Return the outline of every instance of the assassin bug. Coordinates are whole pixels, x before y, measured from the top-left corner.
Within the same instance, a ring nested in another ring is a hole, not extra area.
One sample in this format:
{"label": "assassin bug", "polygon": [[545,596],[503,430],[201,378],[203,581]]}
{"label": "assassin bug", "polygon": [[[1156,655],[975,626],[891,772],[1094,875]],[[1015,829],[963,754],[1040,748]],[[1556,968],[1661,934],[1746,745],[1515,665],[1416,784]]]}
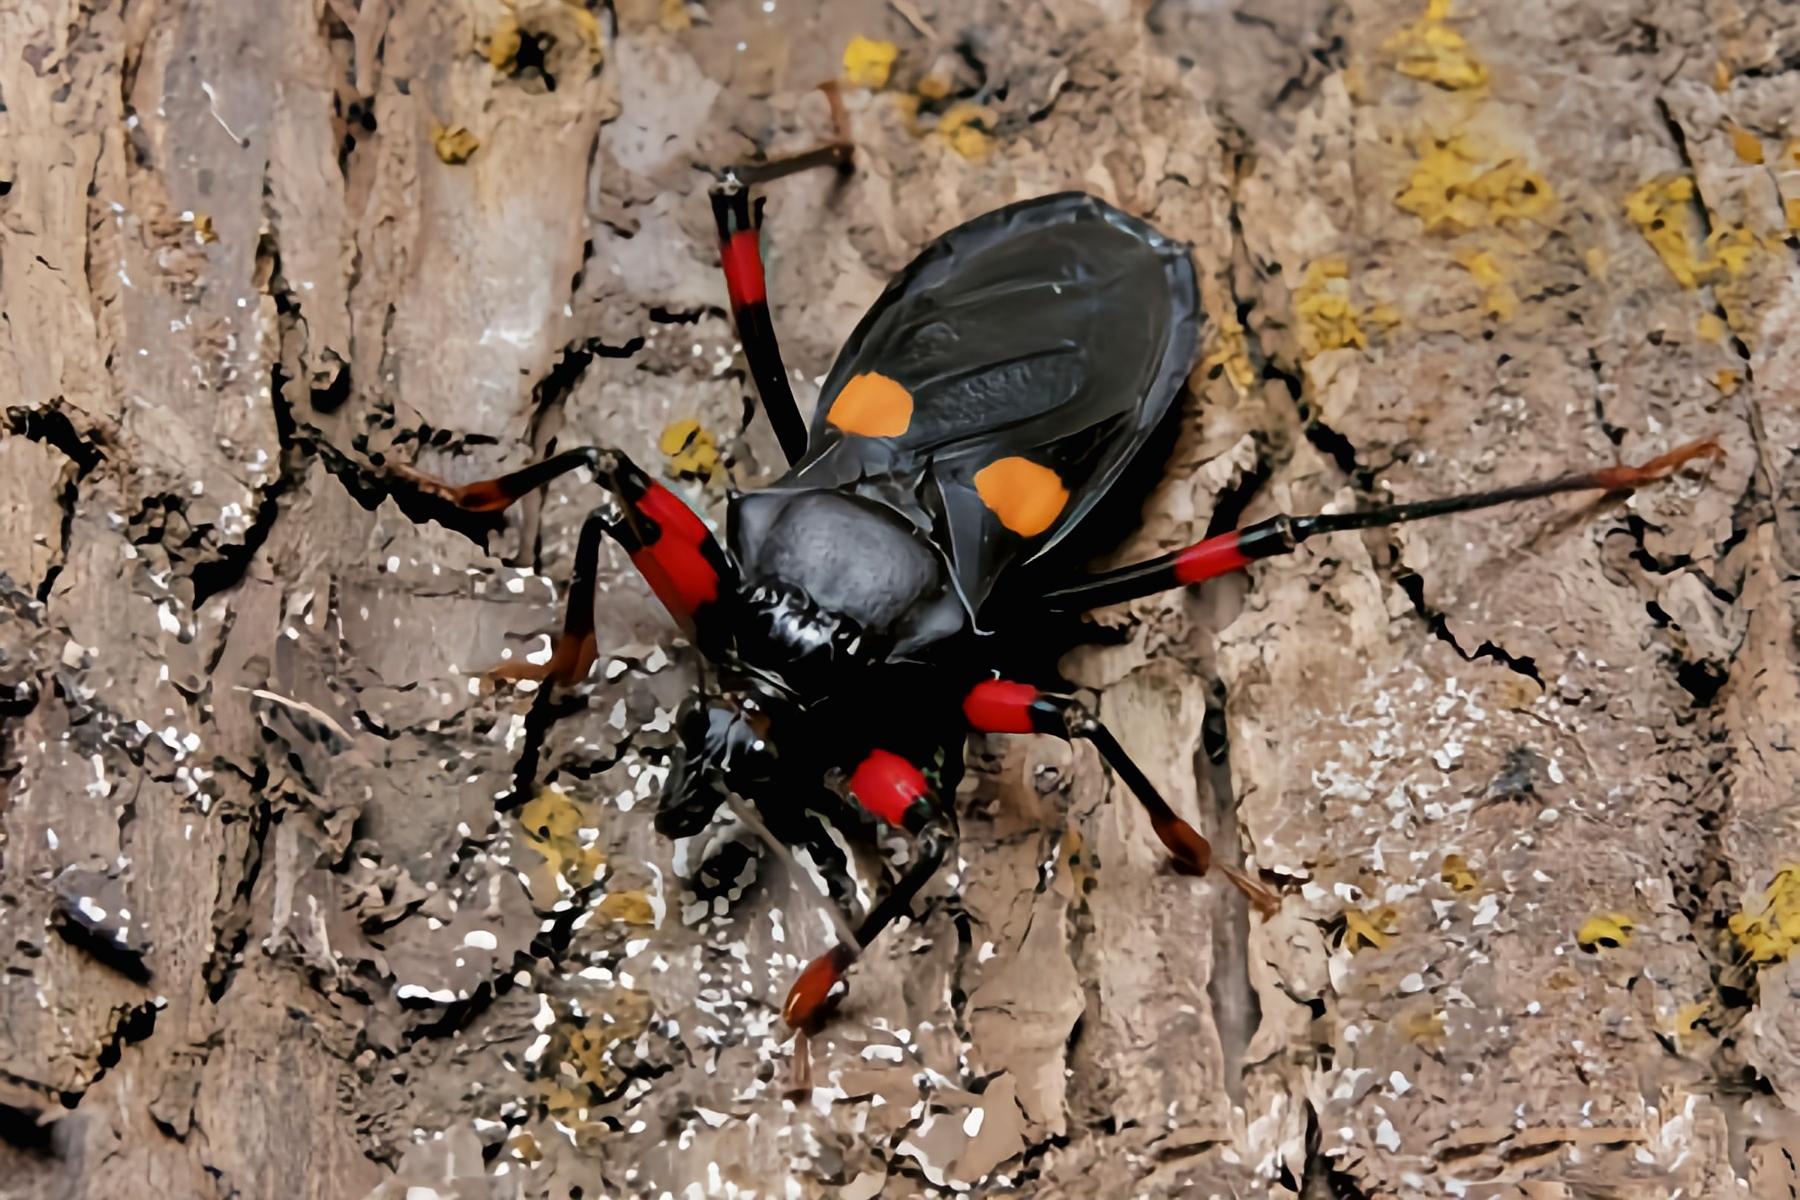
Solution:
{"label": "assassin bug", "polygon": [[[1377,527],[1566,492],[1627,490],[1666,477],[1693,458],[1720,454],[1712,441],[1691,443],[1639,466],[1616,466],[1457,497],[1332,514],[1274,517],[1132,566],[1040,584],[1041,566],[1139,461],[1185,385],[1202,326],[1195,269],[1187,246],[1089,194],[1060,193],[1009,205],[942,234],[893,280],[855,329],[824,381],[810,428],[798,409],[772,328],[759,249],[761,211],[748,186],[810,166],[849,163],[850,143],[842,139],[802,156],[724,173],[711,193],[730,305],[756,388],[790,470],[757,492],[730,494],[725,544],[672,493],[612,447],[573,448],[494,479],[457,486],[398,468],[415,485],[466,510],[495,513],[566,472],[586,466],[612,495],[582,526],[564,627],[546,664],[504,666],[503,675],[573,685],[595,662],[594,584],[602,538],[614,538],[719,674],[721,687],[692,699],[678,717],[681,744],[655,822],[665,836],[690,836],[706,826],[730,790],[772,817],[797,807],[845,802],[911,836],[913,861],[860,922],[853,937],[810,963],[790,989],[782,1015],[802,1031],[821,1020],[854,958],[908,907],[954,844],[952,794],[968,732],[1032,734],[1090,741],[1139,802],[1179,870],[1203,875],[1213,863],[1208,841],[1175,813],[1094,712],[1068,695],[993,673],[1009,634],[1003,617],[1026,606],[1073,614],[1232,573],[1319,535]],[[1223,867],[1231,882],[1267,914],[1278,900],[1258,879]]]}

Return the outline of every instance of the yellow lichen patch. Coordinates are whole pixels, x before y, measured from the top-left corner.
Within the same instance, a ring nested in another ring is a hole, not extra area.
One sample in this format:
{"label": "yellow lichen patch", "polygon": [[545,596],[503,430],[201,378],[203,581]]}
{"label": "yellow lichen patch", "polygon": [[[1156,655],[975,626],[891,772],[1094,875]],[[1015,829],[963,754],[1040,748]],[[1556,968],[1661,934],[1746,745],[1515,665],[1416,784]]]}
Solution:
{"label": "yellow lichen patch", "polygon": [[602,35],[599,20],[595,13],[589,10],[581,0],[565,0],[567,14],[572,20],[585,46],[598,56],[603,52]]}
{"label": "yellow lichen patch", "polygon": [[527,845],[542,857],[549,872],[575,889],[588,886],[598,878],[605,864],[605,855],[598,845],[598,829],[586,823],[587,817],[579,803],[554,786],[545,788],[521,810],[518,819]]}
{"label": "yellow lichen patch", "polygon": [[1738,371],[1727,369],[1720,369],[1713,378],[1712,382],[1716,389],[1724,396],[1728,397],[1734,395],[1742,383],[1742,376]]}
{"label": "yellow lichen patch", "polygon": [[1521,712],[1531,708],[1543,695],[1541,688],[1525,681],[1521,675],[1515,673],[1508,675],[1493,686],[1492,695],[1496,706],[1512,711]]}
{"label": "yellow lichen patch", "polygon": [[890,98],[900,118],[901,123],[908,133],[916,137],[924,137],[928,131],[921,127],[918,118],[924,102],[921,96],[912,92],[896,92],[891,94]]}
{"label": "yellow lichen patch", "polygon": [[951,82],[946,76],[935,74],[928,74],[919,80],[916,86],[916,94],[922,99],[928,101],[937,101],[945,99],[951,92]]}
{"label": "yellow lichen patch", "polygon": [[1305,276],[1296,291],[1294,301],[1296,313],[1300,320],[1303,348],[1309,356],[1336,349],[1367,347],[1368,342],[1359,320],[1359,314],[1351,298],[1348,265],[1343,259],[1323,259],[1309,264]]}
{"label": "yellow lichen patch", "polygon": [[1766,248],[1752,230],[1714,217],[1712,230],[1701,238],[1703,225],[1696,185],[1691,176],[1675,175],[1650,179],[1626,198],[1626,214],[1682,287],[1692,288],[1742,276],[1750,270],[1757,255]]}
{"label": "yellow lichen patch", "polygon": [[644,993],[623,989],[610,991],[597,999],[583,996],[582,1008],[591,1015],[578,1024],[571,1014],[557,1012],[558,1022],[549,1029],[550,1041],[538,1064],[545,1108],[549,1116],[579,1133],[604,1134],[604,1129],[590,1122],[590,1110],[602,1096],[616,1089],[626,1079],[623,1067],[613,1061],[613,1047],[636,1040],[649,1025],[654,1011],[649,997]]}
{"label": "yellow lichen patch", "polygon": [[1483,309],[1485,314],[1503,321],[1509,319],[1516,313],[1519,301],[1515,292],[1507,281],[1506,272],[1490,252],[1465,250],[1457,252],[1456,259],[1485,289]]}
{"label": "yellow lichen patch", "polygon": [[686,0],[661,0],[659,19],[659,25],[666,32],[679,32],[692,27],[692,17],[687,7]]}
{"label": "yellow lichen patch", "polygon": [[192,215],[192,224],[197,241],[203,245],[218,241],[218,237],[213,220],[209,215],[203,212],[197,212]]}
{"label": "yellow lichen patch", "polygon": [[1203,377],[1212,378],[1222,374],[1230,381],[1238,395],[1245,396],[1256,379],[1256,371],[1249,357],[1245,328],[1234,317],[1225,317],[1211,327],[1215,347],[1203,358],[1199,369]]}
{"label": "yellow lichen patch", "polygon": [[1764,150],[1760,139],[1753,133],[1731,122],[1728,126],[1734,152],[1743,163],[1756,165],[1764,163]]}
{"label": "yellow lichen patch", "polygon": [[1682,287],[1693,288],[1717,279],[1721,275],[1737,276],[1746,269],[1759,244],[1754,234],[1743,228],[1721,223],[1703,238],[1695,181],[1685,174],[1652,178],[1625,199],[1626,214]]}
{"label": "yellow lichen patch", "polygon": [[1479,282],[1485,285],[1492,285],[1504,282],[1506,277],[1502,269],[1491,253],[1486,251],[1463,250],[1456,253],[1456,260]]}
{"label": "yellow lichen patch", "polygon": [[1520,221],[1535,221],[1548,213],[1555,199],[1546,179],[1515,156],[1486,150],[1469,137],[1459,134],[1446,138],[1430,137],[1415,145],[1417,160],[1405,187],[1396,198],[1396,205],[1422,219],[1428,232],[1453,234]]}
{"label": "yellow lichen patch", "polygon": [[1519,302],[1516,292],[1508,285],[1487,290],[1484,296],[1483,305],[1483,314],[1499,321],[1508,321],[1516,314]]}
{"label": "yellow lichen patch", "polygon": [[1603,248],[1596,246],[1584,250],[1583,259],[1584,265],[1589,275],[1596,279],[1604,279],[1607,273],[1608,261],[1606,253]]}
{"label": "yellow lichen patch", "polygon": [[1578,944],[1584,951],[1595,952],[1601,949],[1614,949],[1622,947],[1629,943],[1634,934],[1635,922],[1628,914],[1615,911],[1595,914],[1582,923],[1576,934]]}
{"label": "yellow lichen patch", "polygon": [[1726,276],[1733,278],[1741,276],[1748,270],[1755,255],[1762,247],[1755,234],[1743,226],[1718,224],[1708,236],[1705,243],[1710,258]]}
{"label": "yellow lichen patch", "polygon": [[1582,976],[1572,969],[1565,966],[1551,970],[1541,978],[1541,986],[1546,991],[1558,993],[1578,990],[1582,985]]}
{"label": "yellow lichen patch", "polygon": [[1363,315],[1364,323],[1387,331],[1399,326],[1402,322],[1402,313],[1393,303],[1381,302],[1370,307]]}
{"label": "yellow lichen patch", "polygon": [[1694,182],[1689,176],[1667,176],[1649,180],[1626,198],[1626,214],[1671,272],[1684,287],[1695,287],[1702,281],[1702,266],[1694,256],[1692,245],[1698,240],[1699,224],[1692,207],[1695,194]]}
{"label": "yellow lichen patch", "polygon": [[1800,167],[1800,139],[1791,139],[1784,145],[1782,156],[1788,167]]}
{"label": "yellow lichen patch", "polygon": [[[519,56],[530,37],[544,56],[545,76],[554,76],[575,66],[578,59],[596,66],[604,57],[603,37],[598,17],[580,0],[504,0],[505,13],[487,32],[476,37],[473,48],[497,73],[513,78],[520,70]],[[663,3],[663,23],[667,28],[672,14],[680,17],[682,29],[686,27],[686,9],[680,2]]]}
{"label": "yellow lichen patch", "polygon": [[1488,70],[1471,52],[1463,36],[1447,24],[1451,0],[1428,0],[1426,11],[1418,21],[1388,38],[1381,49],[1393,59],[1395,69],[1401,73],[1452,90],[1476,88],[1488,82]]}
{"label": "yellow lichen patch", "polygon": [[659,448],[672,472],[680,477],[710,480],[721,465],[714,437],[696,420],[689,418],[670,423],[659,436]]}
{"label": "yellow lichen patch", "polygon": [[1478,878],[1461,854],[1450,854],[1445,856],[1440,868],[1440,879],[1455,892],[1465,894],[1473,891],[1478,885]]}
{"label": "yellow lichen patch", "polygon": [[998,518],[1005,528],[1023,537],[1034,537],[1049,529],[1068,502],[1069,493],[1061,478],[1053,469],[1020,456],[1008,456],[989,464],[975,473],[974,481],[979,498]]}
{"label": "yellow lichen patch", "polygon": [[1392,907],[1385,906],[1372,910],[1347,909],[1344,913],[1345,927],[1343,946],[1353,953],[1365,948],[1383,949],[1394,939],[1398,929],[1398,915]]}
{"label": "yellow lichen patch", "polygon": [[1791,231],[1800,230],[1800,198],[1789,198],[1784,201],[1784,211],[1787,228]]}
{"label": "yellow lichen patch", "polygon": [[504,74],[511,74],[517,66],[517,56],[522,44],[522,35],[516,16],[510,13],[500,20],[488,34],[477,42],[477,46],[493,69]]}
{"label": "yellow lichen patch", "polygon": [[913,399],[909,391],[895,380],[876,372],[865,372],[852,377],[833,400],[827,414],[827,422],[846,433],[866,437],[899,437],[909,428],[914,409]]}
{"label": "yellow lichen patch", "polygon": [[993,110],[964,100],[953,105],[938,118],[937,132],[946,138],[954,150],[966,159],[979,162],[988,156],[992,149],[993,137],[990,131],[995,121]]}
{"label": "yellow lichen patch", "polygon": [[893,42],[873,40],[859,35],[851,39],[843,54],[844,79],[853,86],[875,89],[885,88],[898,55],[898,48]]}
{"label": "yellow lichen patch", "polygon": [[1697,320],[1697,333],[1700,338],[1708,342],[1718,343],[1722,341],[1726,334],[1727,327],[1723,319],[1715,313],[1704,313]]}
{"label": "yellow lichen patch", "polygon": [[1707,1002],[1695,1002],[1681,1006],[1674,1015],[1671,1024],[1673,1034],[1678,1041],[1694,1037],[1698,1024],[1709,1016],[1711,1007]]}
{"label": "yellow lichen patch", "polygon": [[596,907],[597,914],[606,920],[632,925],[648,926],[655,924],[654,909],[647,895],[641,890],[628,890],[608,893]]}
{"label": "yellow lichen patch", "polygon": [[1398,1018],[1397,1025],[1403,1035],[1415,1041],[1429,1044],[1441,1041],[1447,1033],[1447,1014],[1442,1011],[1425,1010],[1406,1014]]}
{"label": "yellow lichen patch", "polygon": [[437,124],[432,127],[431,137],[434,149],[440,160],[447,164],[454,165],[465,163],[481,145],[479,139],[463,126],[448,126]]}
{"label": "yellow lichen patch", "polygon": [[1764,963],[1787,959],[1800,939],[1800,865],[1790,865],[1779,870],[1754,910],[1747,904],[1743,911],[1730,917],[1729,928],[1753,962]]}
{"label": "yellow lichen patch", "polygon": [[1721,59],[1715,62],[1712,81],[1712,85],[1717,92],[1724,92],[1730,89],[1732,79],[1732,72],[1728,63]]}

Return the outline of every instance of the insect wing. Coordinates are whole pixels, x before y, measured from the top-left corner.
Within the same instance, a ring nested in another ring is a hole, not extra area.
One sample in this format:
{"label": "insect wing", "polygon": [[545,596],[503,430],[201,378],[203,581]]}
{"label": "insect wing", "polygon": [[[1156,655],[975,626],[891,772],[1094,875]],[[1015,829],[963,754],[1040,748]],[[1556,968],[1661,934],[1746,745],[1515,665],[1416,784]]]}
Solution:
{"label": "insect wing", "polygon": [[1167,411],[1192,364],[1198,337],[1198,289],[1188,248],[1090,195],[1065,193],[1013,205],[980,217],[941,236],[895,279],[853,333],[822,387],[808,454],[776,488],[843,487],[884,502],[908,515],[944,548],[965,603],[976,612],[1009,564],[1043,553],[1067,535],[1120,476]]}

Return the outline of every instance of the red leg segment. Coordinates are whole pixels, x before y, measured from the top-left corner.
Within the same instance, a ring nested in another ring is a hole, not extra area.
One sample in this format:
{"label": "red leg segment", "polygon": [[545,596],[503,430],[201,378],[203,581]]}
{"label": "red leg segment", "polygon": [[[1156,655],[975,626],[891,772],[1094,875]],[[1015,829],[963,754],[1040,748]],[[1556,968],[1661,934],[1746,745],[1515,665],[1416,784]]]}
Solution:
{"label": "red leg segment", "polygon": [[621,543],[626,543],[632,562],[670,613],[692,633],[699,614],[719,597],[722,580],[729,568],[709,529],[691,509],[659,482],[651,482],[636,501],[636,511],[651,524],[627,523],[619,532]]}
{"label": "red leg segment", "polygon": [[1714,440],[1692,442],[1639,466],[1612,467],[1456,497],[1381,507],[1358,512],[1294,517],[1280,515],[1241,530],[1212,537],[1180,551],[1137,564],[1098,574],[1047,594],[1046,603],[1055,610],[1078,611],[1126,601],[1239,570],[1255,559],[1292,552],[1301,542],[1315,535],[1386,526],[1568,492],[1629,490],[1664,479],[1695,458],[1722,458],[1722,450]]}
{"label": "red leg segment", "polygon": [[[1156,834],[1180,868],[1201,876],[1213,865],[1211,848],[1207,840],[1176,814],[1112,734],[1091,712],[1071,698],[1045,693],[1028,684],[992,679],[977,684],[966,694],[962,710],[972,729],[995,733],[1042,733],[1068,740],[1079,738],[1091,741],[1147,811]],[[1257,909],[1268,917],[1279,910],[1279,897],[1243,873],[1221,864],[1220,869]]]}
{"label": "red leg segment", "polygon": [[625,548],[633,563],[674,618],[704,648],[727,633],[707,620],[707,612],[735,574],[730,562],[703,521],[675,495],[614,449],[597,447],[567,451],[493,479],[455,486],[405,467],[390,467],[390,474],[427,493],[472,512],[498,512],[561,475],[586,465],[619,503],[619,514],[597,509],[583,524],[563,631],[547,664],[507,663],[493,673],[500,678],[545,680],[570,685],[584,678],[596,655],[593,610],[600,539],[611,536]]}
{"label": "red leg segment", "polygon": [[755,212],[747,224],[741,226],[735,205],[728,203],[724,206],[729,218],[721,223],[721,265],[726,278],[729,300],[735,316],[750,306],[767,303],[766,280],[760,254],[760,223]]}
{"label": "red leg segment", "polygon": [[847,789],[858,805],[888,824],[914,831],[936,808],[933,791],[920,769],[903,757],[883,749],[873,749],[851,775]]}

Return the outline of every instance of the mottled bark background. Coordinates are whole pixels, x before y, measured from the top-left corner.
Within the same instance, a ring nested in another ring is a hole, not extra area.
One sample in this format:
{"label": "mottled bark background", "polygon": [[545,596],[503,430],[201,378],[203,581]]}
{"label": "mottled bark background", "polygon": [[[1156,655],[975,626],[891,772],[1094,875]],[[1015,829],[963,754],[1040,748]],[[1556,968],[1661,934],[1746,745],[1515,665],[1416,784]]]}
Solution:
{"label": "mottled bark background", "polygon": [[[610,0],[0,0],[0,711],[0,1195],[26,1197],[1146,1196],[1775,1197],[1800,1191],[1800,817],[1796,813],[1800,304],[1800,10],[1771,0]],[[711,229],[704,166],[805,146],[829,128],[818,81],[844,77],[858,169],[773,185],[765,240],[774,310],[803,403],[881,283],[938,231],[1002,202],[1077,185],[1194,242],[1210,322],[1173,464],[1123,557],[1184,545],[1214,517],[1432,494],[1655,453],[1716,434],[1726,460],[1631,498],[1569,499],[1323,543],[1219,585],[1104,613],[1129,638],[1065,662],[1179,807],[1286,893],[1279,918],[1253,922],[1227,887],[1170,874],[1144,819],[1084,748],[1000,738],[972,748],[959,863],[865,964],[797,1099],[775,1009],[794,970],[829,937],[810,876],[725,827],[671,848],[648,821],[695,660],[619,554],[607,559],[594,678],[554,699],[480,686],[481,671],[553,630],[591,482],[570,480],[490,529],[441,517],[383,475],[391,462],[470,480],[558,445],[615,442],[718,517],[727,480],[754,484],[779,458],[766,424],[748,415]],[[691,419],[716,443],[672,455],[658,438]]]}

